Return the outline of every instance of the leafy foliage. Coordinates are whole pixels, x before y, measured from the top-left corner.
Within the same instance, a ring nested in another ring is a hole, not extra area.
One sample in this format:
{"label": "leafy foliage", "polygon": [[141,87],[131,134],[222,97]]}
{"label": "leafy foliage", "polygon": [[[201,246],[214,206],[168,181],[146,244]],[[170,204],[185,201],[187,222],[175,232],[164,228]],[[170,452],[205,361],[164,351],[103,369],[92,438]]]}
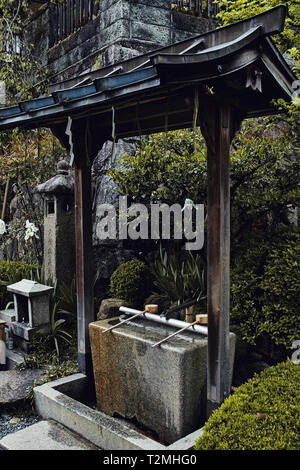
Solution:
{"label": "leafy foliage", "polygon": [[59,363],[49,363],[49,358],[44,356],[37,357],[32,355],[30,358],[26,358],[24,364],[18,367],[19,370],[23,370],[26,368],[43,368],[43,375],[39,381],[35,382],[32,386],[28,387],[26,394],[26,400],[28,404],[32,407],[34,406],[34,388],[45,383],[60,379],[78,372],[78,367],[77,360],[71,359],[67,359]]}
{"label": "leafy foliage", "polygon": [[46,180],[55,174],[57,161],[67,154],[59,143],[47,129],[41,129],[30,131],[21,131],[17,129],[12,129],[9,134],[9,138],[7,142],[2,138],[1,143],[2,155],[0,161],[0,173],[4,182],[8,180],[17,181],[19,186],[26,184],[36,185]]}
{"label": "leafy foliage", "polygon": [[[15,129],[9,132],[9,139],[2,135],[0,141],[0,173],[2,182],[8,184],[9,192],[10,206],[6,208],[6,218],[11,218],[7,225],[7,234],[2,240],[7,247],[6,256],[11,257],[10,252],[13,251],[15,259],[28,257],[29,253],[21,239],[24,224],[27,219],[39,227],[39,241],[33,240],[31,244],[34,255],[38,262],[42,261],[43,242],[42,231],[43,218],[42,209],[42,200],[40,196],[35,193],[35,186],[39,183],[48,179],[56,173],[56,169],[57,161],[65,155],[65,152],[59,143],[48,130],[40,129],[33,131],[22,131]],[[4,186],[0,185],[0,191],[4,191]],[[16,247],[16,240],[19,241]],[[12,244],[12,250],[9,249]]]}
{"label": "leafy foliage", "polygon": [[206,150],[203,139],[199,130],[194,133],[188,130],[182,130],[158,134],[150,136],[148,140],[142,140],[133,155],[123,154],[121,162],[121,169],[108,172],[118,186],[121,195],[128,195],[130,201],[147,204],[162,202],[169,204],[176,202],[183,205],[186,197],[196,202],[202,200],[206,190],[205,184],[206,166]]}
{"label": "leafy foliage", "polygon": [[113,296],[124,300],[130,303],[140,305],[146,297],[151,292],[152,284],[151,274],[149,268],[143,261],[134,258],[129,261],[123,263],[115,270],[110,279],[110,289]]}
{"label": "leafy foliage", "polygon": [[30,264],[38,264],[42,262],[42,252],[41,254],[42,245],[40,236],[42,232],[42,218],[40,213],[36,218],[37,224],[38,224],[37,231],[39,234],[37,239],[34,233],[31,237],[26,236],[26,224],[28,219],[24,216],[20,216],[12,219],[6,226],[7,232],[1,236],[1,242],[4,253],[6,259],[13,261],[21,260]]}
{"label": "leafy foliage", "polygon": [[67,345],[71,345],[75,337],[76,339],[74,321],[76,318],[77,309],[73,310],[74,306],[74,298],[76,298],[75,289],[75,279],[68,287],[65,283],[58,293],[57,282],[53,283],[51,279],[49,279],[44,282],[47,285],[53,285],[53,290],[50,296],[50,331],[48,332],[42,328],[38,331],[38,335],[43,334],[48,342],[52,341],[54,345],[57,359],[60,357],[60,344],[67,343]]}
{"label": "leafy foliage", "polygon": [[66,315],[70,323],[74,329],[76,328],[77,314],[77,306],[76,285],[76,281],[74,276],[70,284],[63,282],[60,284],[59,289],[58,299],[59,305],[59,314]]}
{"label": "leafy foliage", "polygon": [[[230,24],[258,14],[282,4],[287,6],[287,17],[285,21],[283,32],[272,37],[282,54],[287,54],[293,62],[292,68],[297,78],[300,79],[300,36],[299,32],[300,20],[300,8],[298,0],[222,0],[218,2],[220,10],[217,17],[222,27]],[[280,98],[277,102],[278,111],[286,113],[274,119],[282,122],[288,122],[292,130],[299,135],[300,111],[299,103],[287,102]],[[272,122],[274,118],[269,119]]]}
{"label": "leafy foliage", "polygon": [[282,231],[268,239],[256,236],[244,243],[231,271],[231,292],[232,296],[231,321],[240,323],[242,333],[249,343],[255,344],[260,338],[268,337],[274,345],[282,346],[288,351],[291,347],[293,341],[300,338],[300,314],[299,310],[300,300],[300,276],[299,272],[300,258],[300,233],[296,231]]}
{"label": "leafy foliage", "polygon": [[56,284],[55,284],[53,293],[52,293],[50,301],[50,331],[48,332],[43,328],[39,329],[37,333],[47,337],[47,340],[52,340],[54,344],[57,358],[59,358],[60,354],[59,343],[63,342],[71,344],[72,335],[68,332],[66,330],[64,326],[66,319],[62,318],[56,318],[59,311],[59,303],[56,299]]}
{"label": "leafy foliage", "polygon": [[281,52],[284,52],[290,48],[294,47],[299,48],[300,44],[299,37],[299,27],[300,23],[299,6],[299,2],[296,0],[222,0],[218,2],[220,9],[217,18],[223,26],[230,24],[261,13],[276,6],[284,4],[288,7],[288,16],[285,23],[285,27],[283,33],[275,36],[275,41],[281,49]]}
{"label": "leafy foliage", "polygon": [[150,268],[154,279],[153,283],[160,293],[163,298],[168,301],[169,305],[176,303],[180,304],[193,299],[200,301],[205,299],[205,264],[202,258],[199,254],[193,255],[190,251],[186,252],[180,249],[166,250],[160,245],[158,253],[155,253],[154,259],[150,263]]}
{"label": "leafy foliage", "polygon": [[6,82],[7,105],[11,105],[20,101],[38,96],[45,92],[47,71],[34,56],[33,51],[33,47],[27,40],[24,26],[28,20],[30,12],[29,3],[27,0],[18,0],[14,1],[6,0],[0,0],[0,8],[1,12],[0,23],[0,79]]}
{"label": "leafy foliage", "polygon": [[[45,129],[40,129],[33,131],[15,129],[11,131],[1,132],[0,141],[0,178],[7,186],[9,190],[8,197],[9,202],[13,197],[18,210],[16,214],[9,213],[8,207],[5,212],[5,220],[14,215],[18,218],[23,217],[38,225],[41,221],[40,206],[34,193],[35,185],[54,175],[57,162],[65,153],[59,143],[52,135],[50,131]],[[47,70],[34,55],[33,46],[29,43],[26,33],[26,25],[31,12],[31,4],[26,0],[0,0],[0,81],[5,83],[6,99],[6,105],[13,105],[21,101],[31,99],[47,92]],[[40,263],[43,246],[43,240],[41,236],[39,243],[34,244],[35,255]],[[0,197],[5,188],[0,184]],[[17,253],[16,257],[21,258],[24,253]],[[12,232],[17,224],[13,223]],[[13,244],[13,232],[10,236]],[[17,247],[13,246],[12,251]],[[8,233],[7,242],[10,234]]]}
{"label": "leafy foliage", "polygon": [[300,203],[300,195],[298,187],[298,177],[300,169],[300,156],[293,146],[295,141],[287,128],[277,128],[265,118],[258,121],[249,120],[244,123],[233,144],[231,156],[231,214],[232,260],[238,252],[240,244],[248,237],[252,237],[253,231],[261,233],[263,238],[266,234],[275,232],[282,226],[289,226],[288,209],[295,209]]}
{"label": "leafy foliage", "polygon": [[[232,146],[231,161],[231,216],[232,257],[234,257],[242,240],[255,229],[273,232],[279,224],[288,225],[287,206],[294,208],[300,204],[300,197],[298,187],[298,175],[300,171],[300,155],[293,150],[293,140],[288,128],[277,128],[266,119],[245,121]],[[128,196],[130,200],[148,205],[157,202],[170,204],[177,203],[183,205],[186,198],[192,199],[196,203],[206,203],[207,174],[206,153],[203,140],[199,130],[193,131],[187,129],[151,136],[147,142],[142,142],[133,155],[123,155],[120,163],[122,168],[111,172],[112,177],[118,185],[120,193]]]}
{"label": "leafy foliage", "polygon": [[232,396],[226,399],[219,409],[214,412],[204,426],[204,434],[196,441],[195,450],[300,450],[300,436],[299,432],[300,414],[299,402],[300,398],[299,382],[300,378],[300,365],[293,364],[289,359],[288,361],[269,368],[258,374],[237,389]]}

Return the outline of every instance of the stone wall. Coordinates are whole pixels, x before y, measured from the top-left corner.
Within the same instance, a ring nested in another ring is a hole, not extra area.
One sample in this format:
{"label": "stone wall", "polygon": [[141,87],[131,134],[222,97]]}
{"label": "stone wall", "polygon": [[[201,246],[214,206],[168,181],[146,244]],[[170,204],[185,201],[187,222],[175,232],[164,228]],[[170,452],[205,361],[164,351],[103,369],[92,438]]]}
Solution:
{"label": "stone wall", "polygon": [[118,188],[111,178],[107,173],[109,169],[121,168],[119,162],[123,152],[132,152],[134,147],[134,139],[120,140],[115,144],[115,152],[113,152],[112,145],[112,141],[107,141],[101,149],[93,163],[93,222],[93,247],[95,267],[101,266],[100,278],[96,285],[98,295],[104,298],[108,295],[108,287],[109,279],[113,271],[123,262],[127,261],[135,256],[135,250],[125,245],[124,241],[114,240],[100,240],[97,235],[97,225],[100,219],[97,208],[101,204],[111,204],[118,208]]}
{"label": "stone wall", "polygon": [[187,38],[214,28],[214,21],[204,18],[198,18],[171,10],[171,0],[100,0],[98,12],[94,19],[83,27],[55,45],[53,31],[55,21],[53,4],[49,3],[40,8],[33,18],[28,27],[28,33],[35,46],[35,54],[43,64],[48,66],[51,72],[53,82],[64,80],[93,68],[97,62],[100,67],[114,64],[149,51]]}
{"label": "stone wall", "polygon": [[38,11],[33,14],[29,23],[26,29],[27,36],[28,40],[33,46],[33,53],[38,60],[40,64],[44,66],[48,66],[48,52],[53,44],[53,24],[52,5],[44,4]]}

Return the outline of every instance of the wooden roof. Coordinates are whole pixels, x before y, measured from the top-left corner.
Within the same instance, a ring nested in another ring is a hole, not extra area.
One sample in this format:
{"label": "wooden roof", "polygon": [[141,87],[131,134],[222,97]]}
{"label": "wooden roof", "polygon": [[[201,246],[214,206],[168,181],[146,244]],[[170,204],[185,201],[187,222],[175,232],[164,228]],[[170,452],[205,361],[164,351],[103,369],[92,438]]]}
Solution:
{"label": "wooden roof", "polygon": [[77,77],[71,88],[63,88],[64,82],[51,95],[20,103],[16,106],[0,109],[0,131],[17,127],[27,128],[44,127],[56,128],[65,127],[69,116],[74,120],[85,118],[89,119],[91,132],[99,132],[110,137],[113,125],[116,137],[126,137],[139,134],[148,134],[163,130],[193,126],[195,96],[196,92],[201,106],[201,96],[209,94],[216,100],[226,100],[239,111],[242,118],[263,115],[274,111],[270,100],[280,98],[291,99],[292,83],[295,77],[284,59],[272,41],[270,36],[283,30],[286,13],[286,6],[279,6],[264,13],[228,26],[205,33],[150,53],[128,60],[123,63]]}

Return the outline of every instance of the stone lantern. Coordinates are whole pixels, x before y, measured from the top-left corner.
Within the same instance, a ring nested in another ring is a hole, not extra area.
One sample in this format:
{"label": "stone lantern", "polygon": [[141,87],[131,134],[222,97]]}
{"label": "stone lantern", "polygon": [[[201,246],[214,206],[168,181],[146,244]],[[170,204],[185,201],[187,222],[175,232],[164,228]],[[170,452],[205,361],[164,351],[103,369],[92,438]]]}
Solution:
{"label": "stone lantern", "polygon": [[50,286],[44,285],[32,280],[24,279],[11,285],[7,286],[7,290],[13,293],[14,299],[14,305],[16,317],[16,322],[28,323],[31,328],[38,326],[49,324],[50,322],[49,297],[54,288]]}
{"label": "stone lantern", "polygon": [[34,333],[42,330],[46,333],[50,328],[50,295],[54,288],[31,280],[24,279],[11,285],[7,286],[7,290],[13,294],[14,300],[14,306],[16,318],[16,321],[12,322],[11,324],[14,342],[24,350],[27,351],[29,343]]}
{"label": "stone lantern", "polygon": [[45,278],[47,279],[51,276],[53,281],[57,281],[58,286],[62,280],[66,283],[70,283],[75,274],[75,243],[74,220],[74,176],[70,172],[69,164],[65,160],[61,160],[57,166],[57,174],[46,182],[38,185],[36,191],[44,196],[44,262]]}

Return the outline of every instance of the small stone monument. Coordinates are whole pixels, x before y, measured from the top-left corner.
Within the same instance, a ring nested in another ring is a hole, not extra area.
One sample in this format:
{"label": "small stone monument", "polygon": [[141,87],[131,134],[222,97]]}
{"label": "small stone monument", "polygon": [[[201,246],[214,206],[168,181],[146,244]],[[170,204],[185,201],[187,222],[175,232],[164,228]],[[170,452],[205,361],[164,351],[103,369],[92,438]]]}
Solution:
{"label": "small stone monument", "polygon": [[69,173],[70,166],[65,160],[61,160],[57,166],[57,175],[45,182],[37,186],[36,192],[42,194],[44,198],[44,261],[45,279],[52,277],[53,281],[57,281],[58,286],[62,280],[66,283],[70,283],[74,276],[75,272],[75,241],[74,218],[74,175]]}
{"label": "small stone monument", "polygon": [[14,308],[16,317],[16,321],[11,323],[12,332],[14,336],[14,340],[23,350],[27,351],[29,343],[34,332],[43,329],[46,333],[49,329],[50,325],[50,294],[54,288],[31,280],[24,279],[11,285],[7,286],[7,290],[13,293],[14,301]]}

